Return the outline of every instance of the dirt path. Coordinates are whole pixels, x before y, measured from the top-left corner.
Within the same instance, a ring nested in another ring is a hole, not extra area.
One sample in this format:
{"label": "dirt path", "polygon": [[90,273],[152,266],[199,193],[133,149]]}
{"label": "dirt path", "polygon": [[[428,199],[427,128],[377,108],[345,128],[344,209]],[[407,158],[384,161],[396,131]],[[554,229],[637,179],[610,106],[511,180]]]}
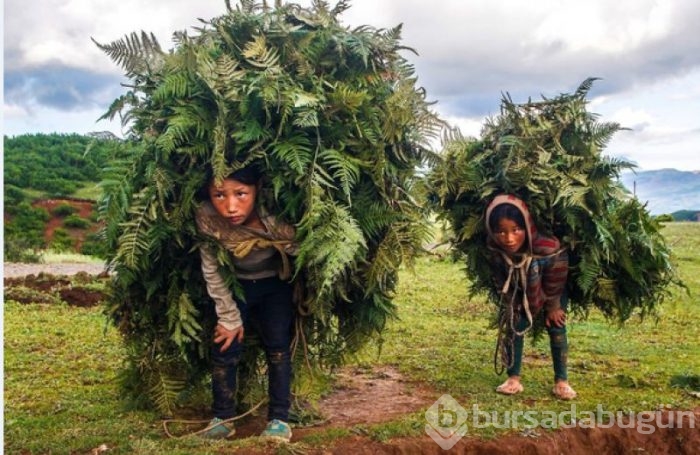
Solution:
{"label": "dirt path", "polygon": [[105,265],[101,263],[70,263],[48,264],[35,264],[21,263],[3,262],[2,276],[8,278],[20,277],[30,275],[37,275],[42,272],[53,275],[74,275],[80,272],[85,272],[91,275],[97,275],[104,271]]}

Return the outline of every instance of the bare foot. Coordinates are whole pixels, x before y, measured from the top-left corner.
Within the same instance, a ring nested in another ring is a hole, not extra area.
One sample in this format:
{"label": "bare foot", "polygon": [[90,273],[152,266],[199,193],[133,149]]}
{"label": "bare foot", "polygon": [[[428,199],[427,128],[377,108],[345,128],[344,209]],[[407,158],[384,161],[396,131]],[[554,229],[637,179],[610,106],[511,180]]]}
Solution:
{"label": "bare foot", "polygon": [[504,383],[500,385],[496,388],[496,392],[501,394],[508,395],[513,395],[523,392],[524,388],[520,381],[520,376],[514,376],[508,378]]}
{"label": "bare foot", "polygon": [[552,388],[552,392],[558,399],[565,400],[570,400],[576,398],[577,394],[574,390],[568,383],[567,381],[557,381],[553,389]]}

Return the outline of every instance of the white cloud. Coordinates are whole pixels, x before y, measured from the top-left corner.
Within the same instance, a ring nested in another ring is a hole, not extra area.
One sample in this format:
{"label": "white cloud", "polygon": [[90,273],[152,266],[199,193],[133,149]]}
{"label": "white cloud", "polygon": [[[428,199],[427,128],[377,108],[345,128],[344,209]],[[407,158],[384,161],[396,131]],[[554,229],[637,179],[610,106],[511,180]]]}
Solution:
{"label": "white cloud", "polygon": [[462,135],[466,137],[479,137],[483,124],[483,119],[479,118],[470,118],[450,116],[443,116],[442,118],[450,125],[459,129]]}
{"label": "white cloud", "polygon": [[98,131],[109,131],[122,138],[125,134],[118,121],[97,121],[104,113],[104,109],[95,107],[76,111],[61,111],[41,106],[33,106],[30,110],[23,106],[3,104],[4,116],[3,134],[10,136],[17,136],[28,132],[55,133],[70,133],[85,134]]}
{"label": "white cloud", "polygon": [[[166,50],[172,46],[171,39],[173,31],[188,29],[199,24],[196,18],[201,17],[208,19],[226,13],[224,0],[200,0],[196,2],[173,2],[129,0],[115,2],[107,0],[44,0],[35,8],[20,0],[5,0],[5,8],[8,13],[5,20],[6,36],[11,37],[4,45],[14,48],[9,64],[12,68],[37,66],[49,62],[59,62],[68,66],[91,69],[100,72],[118,70],[109,64],[109,58],[91,41],[91,37],[102,43],[110,43],[132,32],[153,32]],[[29,34],[28,30],[41,31]]]}
{"label": "white cloud", "polygon": [[559,9],[550,3],[541,23],[536,26],[534,34],[535,43],[544,44],[561,41],[567,49],[572,51],[591,50],[597,52],[615,54],[634,49],[647,42],[661,38],[670,32],[672,15],[671,2],[650,0],[632,0],[609,2],[583,2],[575,1],[559,2]]}
{"label": "white cloud", "polygon": [[606,118],[606,121],[616,122],[625,127],[637,130],[641,130],[653,123],[654,119],[650,113],[642,109],[634,109],[627,107],[621,109],[614,112]]}
{"label": "white cloud", "polygon": [[[590,0],[539,0],[531,3],[520,0],[444,0],[432,2],[421,0],[350,0],[350,8],[340,18],[348,26],[367,24],[383,29],[403,23],[403,44],[416,49],[420,55],[404,54],[415,64],[418,81],[443,117],[469,135],[478,135],[485,116],[497,114],[502,93],[510,93],[516,102],[573,91],[586,77],[601,77],[591,92],[591,109],[610,121],[616,121],[634,130],[617,136],[609,146],[610,154],[627,154],[649,168],[682,153],[684,166],[700,170],[697,158],[700,148],[700,44],[696,21],[700,14],[700,3],[695,0]],[[24,95],[4,106],[6,127],[17,133],[50,130],[63,127],[62,131],[92,131],[95,119],[108,107],[98,109],[113,75],[121,75],[121,70],[89,38],[108,44],[132,32],[153,32],[165,50],[172,48],[172,33],[201,25],[197,18],[209,19],[225,13],[225,0],[204,0],[175,3],[163,0],[124,0],[117,2],[102,0],[42,0],[29,5],[20,0],[5,0],[5,85]],[[41,96],[19,91],[31,80],[46,88]],[[79,93],[83,79],[99,73],[104,77]],[[42,75],[55,68],[62,69],[64,77]],[[46,108],[43,104],[64,105],[64,111]],[[59,94],[60,83],[73,82]],[[301,0],[303,6],[312,0]]]}

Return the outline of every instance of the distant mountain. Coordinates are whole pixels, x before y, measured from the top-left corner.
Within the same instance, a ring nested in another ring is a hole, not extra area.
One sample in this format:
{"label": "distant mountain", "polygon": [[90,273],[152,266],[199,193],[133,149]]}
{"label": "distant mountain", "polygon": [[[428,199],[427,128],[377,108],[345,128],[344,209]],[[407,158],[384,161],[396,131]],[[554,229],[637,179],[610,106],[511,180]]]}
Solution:
{"label": "distant mountain", "polygon": [[695,210],[700,211],[700,171],[681,171],[674,169],[662,169],[648,171],[626,172],[621,175],[621,181],[626,188],[635,193],[638,199],[643,202],[647,202],[647,208],[652,215],[669,214],[682,210]]}

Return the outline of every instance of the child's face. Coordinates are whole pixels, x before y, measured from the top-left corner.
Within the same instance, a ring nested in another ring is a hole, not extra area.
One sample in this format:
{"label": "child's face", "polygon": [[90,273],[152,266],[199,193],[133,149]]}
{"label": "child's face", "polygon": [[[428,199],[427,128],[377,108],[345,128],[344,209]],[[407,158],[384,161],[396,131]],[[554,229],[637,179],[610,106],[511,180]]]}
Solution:
{"label": "child's face", "polygon": [[255,204],[257,189],[255,185],[249,185],[227,177],[218,187],[213,181],[209,186],[208,191],[211,202],[218,214],[229,220],[232,225],[247,225],[255,219],[250,215],[255,214]]}
{"label": "child's face", "polygon": [[499,247],[500,247],[509,253],[518,253],[524,246],[526,238],[526,231],[514,221],[510,219],[504,218],[498,222],[498,225],[494,233],[495,240]]}

